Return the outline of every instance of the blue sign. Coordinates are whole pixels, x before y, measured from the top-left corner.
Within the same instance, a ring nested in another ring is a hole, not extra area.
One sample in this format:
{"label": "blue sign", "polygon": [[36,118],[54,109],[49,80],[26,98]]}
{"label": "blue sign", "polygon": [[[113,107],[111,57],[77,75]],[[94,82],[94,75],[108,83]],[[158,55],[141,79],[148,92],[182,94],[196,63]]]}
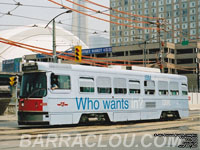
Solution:
{"label": "blue sign", "polygon": [[3,60],[2,63],[2,71],[5,72],[20,72],[20,63],[22,59],[20,58],[14,58],[16,59]]}
{"label": "blue sign", "polygon": [[[112,47],[101,47],[103,48],[98,48],[86,49],[82,49],[82,55],[88,55],[92,54],[105,53],[112,52]],[[57,53],[57,55],[68,56],[73,56],[69,54],[66,53],[72,53],[72,51],[66,51],[64,52],[61,53],[63,54]],[[49,56],[42,54],[36,54],[36,58],[44,58],[49,57]]]}
{"label": "blue sign", "polygon": [[46,58],[47,56],[48,55],[40,54],[36,54],[36,58]]}
{"label": "blue sign", "polygon": [[93,54],[103,53],[112,52],[112,47],[102,47],[104,48],[99,48],[87,49],[83,49],[82,51],[82,55],[86,55]]}

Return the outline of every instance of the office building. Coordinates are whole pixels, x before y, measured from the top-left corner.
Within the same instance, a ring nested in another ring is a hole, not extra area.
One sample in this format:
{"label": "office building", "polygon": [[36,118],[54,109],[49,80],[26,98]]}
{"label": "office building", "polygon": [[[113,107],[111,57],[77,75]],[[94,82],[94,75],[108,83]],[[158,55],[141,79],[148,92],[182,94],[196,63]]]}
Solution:
{"label": "office building", "polygon": [[[131,16],[129,15],[120,13],[113,10],[110,11],[111,15],[114,15],[120,17],[137,21],[148,22],[151,23],[137,23],[111,17],[110,18],[111,21],[134,26],[140,27],[153,28],[157,27],[155,23],[159,20],[160,27],[160,28],[165,29],[160,31],[160,36],[159,35],[157,30],[145,29],[138,29],[133,27],[121,26],[114,24],[110,24],[110,42],[112,46],[129,45],[136,44],[135,38],[139,38],[142,40],[140,41],[159,42],[159,37],[161,41],[175,43],[180,43],[183,41],[197,41],[200,37],[200,0],[111,0],[110,6],[114,9],[119,9],[117,10],[130,13],[141,16],[155,17],[155,18],[147,18]],[[165,19],[158,20],[156,17],[163,18]]]}

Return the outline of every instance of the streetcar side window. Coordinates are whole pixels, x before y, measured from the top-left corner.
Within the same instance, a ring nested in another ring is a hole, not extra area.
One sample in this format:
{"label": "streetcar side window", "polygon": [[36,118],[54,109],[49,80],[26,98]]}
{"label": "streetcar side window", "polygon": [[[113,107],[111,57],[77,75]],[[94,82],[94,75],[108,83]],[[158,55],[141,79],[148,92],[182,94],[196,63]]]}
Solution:
{"label": "streetcar side window", "polygon": [[182,95],[188,95],[188,91],[187,84],[186,83],[182,83],[181,85]]}
{"label": "streetcar side window", "polygon": [[155,93],[155,81],[149,80],[145,81],[144,82],[144,86],[145,94],[148,95],[154,95]]}
{"label": "streetcar side window", "polygon": [[179,95],[179,83],[177,82],[170,82],[170,95],[175,96]]}
{"label": "streetcar side window", "polygon": [[108,94],[112,93],[111,78],[107,77],[97,77],[96,83],[97,85],[97,89],[98,93],[101,93],[99,94],[104,93],[105,94],[106,93]]}
{"label": "streetcar side window", "polygon": [[140,90],[141,92],[140,87],[140,81],[136,80],[129,80],[128,85],[129,89],[129,93],[132,94],[140,94]]}
{"label": "streetcar side window", "polygon": [[113,82],[114,80],[114,93],[117,94],[127,94],[126,79],[122,78],[114,78]]}
{"label": "streetcar side window", "polygon": [[95,87],[94,89],[94,78],[86,77],[81,77],[79,78],[80,92],[84,92],[85,94],[85,92],[90,93],[94,93],[95,89],[94,91]]}
{"label": "streetcar side window", "polygon": [[168,82],[166,81],[158,81],[158,85],[159,95],[168,95],[169,94],[168,89]]}
{"label": "streetcar side window", "polygon": [[71,83],[70,76],[66,75],[58,75],[52,74],[51,79],[51,88],[52,90],[61,89],[70,90],[71,88]]}

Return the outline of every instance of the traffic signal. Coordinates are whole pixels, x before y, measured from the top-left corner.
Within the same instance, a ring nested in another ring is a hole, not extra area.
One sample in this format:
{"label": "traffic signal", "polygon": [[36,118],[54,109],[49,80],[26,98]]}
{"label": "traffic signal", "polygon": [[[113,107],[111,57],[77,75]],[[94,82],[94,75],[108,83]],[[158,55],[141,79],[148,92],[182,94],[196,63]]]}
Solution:
{"label": "traffic signal", "polygon": [[161,42],[162,47],[166,46],[165,45],[164,41]]}
{"label": "traffic signal", "polygon": [[74,47],[75,51],[75,61],[80,62],[82,61],[82,46],[76,46]]}
{"label": "traffic signal", "polygon": [[10,79],[9,83],[12,87],[13,86],[17,83],[17,77],[15,76],[13,76],[8,79]]}

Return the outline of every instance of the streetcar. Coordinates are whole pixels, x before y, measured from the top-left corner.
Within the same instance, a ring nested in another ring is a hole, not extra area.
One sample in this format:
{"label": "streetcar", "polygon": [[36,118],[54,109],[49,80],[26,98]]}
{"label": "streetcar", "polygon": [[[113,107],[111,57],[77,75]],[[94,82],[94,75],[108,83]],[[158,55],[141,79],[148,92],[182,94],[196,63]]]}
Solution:
{"label": "streetcar", "polygon": [[127,70],[89,66],[70,64],[63,64],[39,62],[22,63],[22,69],[23,73],[21,85],[18,112],[18,125],[63,125],[72,124],[87,123],[92,120],[114,122],[122,122],[140,120],[147,120],[173,118],[181,118],[188,117],[189,113],[188,108],[188,96],[187,77],[180,75],[176,75],[154,72]]}

